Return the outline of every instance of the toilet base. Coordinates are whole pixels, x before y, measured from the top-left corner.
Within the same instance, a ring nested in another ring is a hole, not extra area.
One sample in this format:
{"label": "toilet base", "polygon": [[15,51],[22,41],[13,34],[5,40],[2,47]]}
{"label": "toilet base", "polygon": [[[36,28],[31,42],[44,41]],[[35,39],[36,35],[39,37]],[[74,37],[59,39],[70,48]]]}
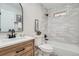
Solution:
{"label": "toilet base", "polygon": [[43,44],[38,46],[37,45],[38,53],[39,55],[44,56],[49,56],[53,55],[54,52],[53,47],[52,47],[48,44]]}

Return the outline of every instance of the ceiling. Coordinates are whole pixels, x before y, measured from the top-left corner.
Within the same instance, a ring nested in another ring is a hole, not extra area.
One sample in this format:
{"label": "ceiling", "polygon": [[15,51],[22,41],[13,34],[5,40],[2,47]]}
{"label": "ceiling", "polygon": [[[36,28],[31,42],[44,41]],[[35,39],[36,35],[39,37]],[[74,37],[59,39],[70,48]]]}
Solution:
{"label": "ceiling", "polygon": [[79,8],[79,3],[42,3],[42,5],[45,9],[49,10],[53,9],[51,10],[58,10],[70,7],[73,8]]}

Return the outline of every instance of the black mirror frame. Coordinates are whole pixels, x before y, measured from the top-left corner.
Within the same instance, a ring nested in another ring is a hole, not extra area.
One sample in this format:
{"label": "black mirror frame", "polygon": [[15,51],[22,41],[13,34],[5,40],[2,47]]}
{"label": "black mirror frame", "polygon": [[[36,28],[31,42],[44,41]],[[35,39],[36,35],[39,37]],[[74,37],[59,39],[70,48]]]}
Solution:
{"label": "black mirror frame", "polygon": [[21,6],[22,16],[22,33],[24,29],[23,24],[23,8],[21,4],[21,3],[18,4]]}

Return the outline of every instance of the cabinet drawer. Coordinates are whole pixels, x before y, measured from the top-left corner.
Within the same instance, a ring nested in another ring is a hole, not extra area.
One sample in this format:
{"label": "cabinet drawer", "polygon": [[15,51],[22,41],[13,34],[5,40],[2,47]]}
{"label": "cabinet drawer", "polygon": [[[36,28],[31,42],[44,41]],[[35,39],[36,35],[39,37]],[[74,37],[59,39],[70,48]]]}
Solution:
{"label": "cabinet drawer", "polygon": [[20,50],[17,50],[16,53],[18,55],[20,55],[31,50],[33,50],[33,47],[31,46],[27,46],[29,47],[25,47]]}
{"label": "cabinet drawer", "polygon": [[29,45],[29,47],[20,48],[19,50],[15,51],[8,52],[2,55],[11,56],[19,56],[25,53],[26,52],[31,51],[29,50],[33,50],[31,45],[30,47]]}
{"label": "cabinet drawer", "polygon": [[21,55],[22,56],[33,56],[33,50],[31,50]]}

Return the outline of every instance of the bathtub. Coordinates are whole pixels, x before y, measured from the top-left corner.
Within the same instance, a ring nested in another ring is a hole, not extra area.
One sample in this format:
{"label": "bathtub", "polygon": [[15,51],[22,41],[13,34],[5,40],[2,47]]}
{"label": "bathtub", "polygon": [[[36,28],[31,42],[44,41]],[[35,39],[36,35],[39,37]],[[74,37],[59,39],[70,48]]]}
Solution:
{"label": "bathtub", "polygon": [[50,40],[47,42],[51,45],[53,45],[51,46],[55,49],[54,50],[55,55],[62,56],[79,56],[79,46],[78,46],[74,44],[70,44],[57,41],[53,40]]}

